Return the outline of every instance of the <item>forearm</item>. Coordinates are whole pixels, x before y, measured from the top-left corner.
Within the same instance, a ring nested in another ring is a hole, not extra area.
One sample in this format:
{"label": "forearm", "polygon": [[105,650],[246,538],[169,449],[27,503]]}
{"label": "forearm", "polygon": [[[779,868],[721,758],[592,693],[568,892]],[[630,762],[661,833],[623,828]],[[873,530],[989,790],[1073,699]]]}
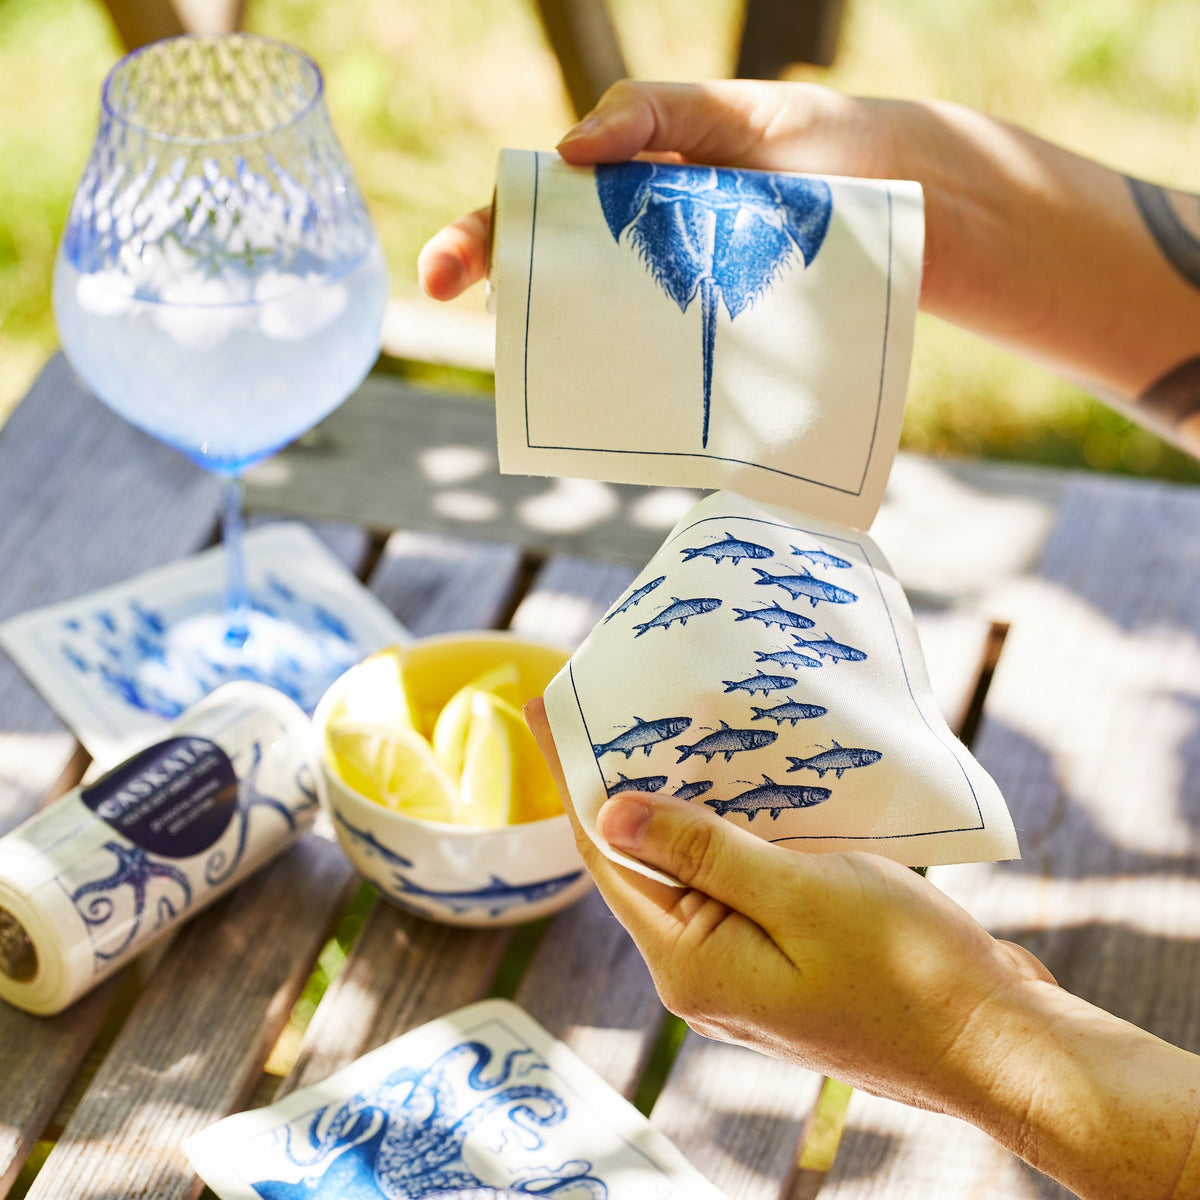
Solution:
{"label": "forearm", "polygon": [[1200,1195],[1200,1058],[1168,1044],[1048,983],[1032,982],[989,1005],[962,1037],[932,1083],[941,1107],[977,1125],[1028,1162],[1088,1200],[1193,1200]]}

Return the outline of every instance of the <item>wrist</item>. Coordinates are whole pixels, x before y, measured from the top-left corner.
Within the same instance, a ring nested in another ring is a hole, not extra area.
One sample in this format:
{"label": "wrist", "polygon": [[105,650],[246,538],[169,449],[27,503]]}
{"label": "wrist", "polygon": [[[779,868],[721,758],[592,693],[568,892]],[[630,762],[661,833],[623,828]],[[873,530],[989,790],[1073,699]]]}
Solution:
{"label": "wrist", "polygon": [[932,1084],[943,1109],[976,1125],[1023,1159],[1088,1200],[1182,1200],[1200,1189],[1200,1060],[1042,980],[1025,982],[981,1004]]}

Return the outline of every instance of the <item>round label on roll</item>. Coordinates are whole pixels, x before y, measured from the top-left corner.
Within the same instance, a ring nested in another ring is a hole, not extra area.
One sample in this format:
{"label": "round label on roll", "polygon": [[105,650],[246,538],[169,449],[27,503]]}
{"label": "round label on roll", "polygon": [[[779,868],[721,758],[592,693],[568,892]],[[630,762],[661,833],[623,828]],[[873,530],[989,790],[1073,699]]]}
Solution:
{"label": "round label on roll", "polygon": [[79,794],[83,803],[134,845],[166,858],[187,858],[210,848],[226,830],[238,805],[238,780],[230,759],[218,745],[202,737],[184,736],[165,740],[138,753]]}

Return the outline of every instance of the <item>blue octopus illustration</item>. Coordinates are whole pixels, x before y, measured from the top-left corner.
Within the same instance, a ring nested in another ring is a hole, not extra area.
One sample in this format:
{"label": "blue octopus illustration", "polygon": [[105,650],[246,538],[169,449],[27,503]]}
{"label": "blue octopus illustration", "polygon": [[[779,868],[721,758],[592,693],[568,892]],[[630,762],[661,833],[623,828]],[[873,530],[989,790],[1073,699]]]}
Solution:
{"label": "blue octopus illustration", "polygon": [[489,1186],[470,1169],[464,1156],[464,1142],[482,1127],[499,1128],[503,1142],[530,1152],[542,1149],[545,1143],[540,1131],[561,1122],[568,1114],[565,1102],[545,1085],[515,1081],[544,1065],[528,1048],[509,1051],[489,1074],[495,1053],[482,1041],[466,1040],[446,1051],[427,1068],[404,1068],[340,1104],[323,1106],[311,1115],[300,1146],[293,1143],[292,1128],[287,1128],[284,1152],[292,1164],[312,1169],[300,1183],[269,1180],[254,1182],[254,1190],[265,1200],[414,1200],[436,1196],[440,1200],[503,1200],[533,1196],[572,1200],[605,1200],[609,1192],[587,1161],[573,1160],[552,1167],[530,1167],[526,1175],[501,1187]]}
{"label": "blue octopus illustration", "polygon": [[806,266],[812,262],[825,239],[832,212],[832,193],[825,181],[789,175],[658,163],[631,162],[595,167],[596,186],[601,207],[612,236],[619,244],[624,233],[659,285],[684,313],[699,293],[702,313],[703,383],[702,447],[708,443],[713,361],[718,307],[722,301],[731,321],[767,292],[798,251]]}
{"label": "blue octopus illustration", "polygon": [[96,960],[108,961],[117,957],[130,945],[140,930],[146,903],[147,885],[156,876],[177,884],[180,894],[178,904],[167,896],[159,897],[157,914],[159,927],[192,904],[192,888],[187,876],[177,867],[151,856],[143,848],[116,841],[103,842],[103,848],[113,854],[117,861],[117,868],[108,876],[82,884],[69,896],[85,923],[92,928],[106,924],[114,914],[115,905],[111,892],[126,886],[132,890],[133,912],[126,935],[119,945],[107,951],[93,949]]}

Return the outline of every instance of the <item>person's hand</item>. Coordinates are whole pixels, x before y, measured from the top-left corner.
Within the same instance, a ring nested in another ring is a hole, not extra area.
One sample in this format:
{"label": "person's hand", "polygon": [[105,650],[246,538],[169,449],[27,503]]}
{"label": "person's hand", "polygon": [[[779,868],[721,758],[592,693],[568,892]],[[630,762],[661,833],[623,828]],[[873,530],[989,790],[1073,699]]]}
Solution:
{"label": "person's hand", "polygon": [[[884,178],[922,178],[929,173],[925,160],[937,154],[938,131],[925,106],[904,102],[854,99],[816,85],[736,81],[701,83],[650,83],[625,80],[610,87],[590,113],[559,142],[558,151],[568,163],[584,166],[648,155],[705,164]],[[455,221],[436,234],[423,249],[417,265],[421,286],[434,299],[449,300],[485,275],[490,209],[484,208]]]}
{"label": "person's hand", "polygon": [[[665,1005],[700,1033],[794,1061],[874,1092],[930,1108],[970,1104],[983,1079],[1003,1072],[994,1060],[996,1013],[1022,1008],[1024,991],[1054,984],[1047,970],[1021,947],[995,940],[963,910],[912,871],[873,854],[808,853],[779,848],[696,804],[631,792],[609,800],[599,814],[599,830],[609,844],[685,883],[683,890],[655,882],[606,859],[572,818],[580,851],[606,902],[639,946]],[[540,700],[527,707],[527,719],[567,796]]]}

